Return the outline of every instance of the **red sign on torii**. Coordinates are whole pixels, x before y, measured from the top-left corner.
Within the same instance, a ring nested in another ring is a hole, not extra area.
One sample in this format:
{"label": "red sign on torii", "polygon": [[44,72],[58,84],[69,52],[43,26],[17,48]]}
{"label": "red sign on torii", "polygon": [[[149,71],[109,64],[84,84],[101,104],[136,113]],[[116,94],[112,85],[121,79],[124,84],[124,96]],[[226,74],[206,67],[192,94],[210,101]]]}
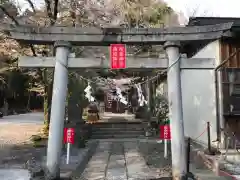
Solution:
{"label": "red sign on torii", "polygon": [[122,69],[126,68],[126,45],[124,44],[111,44],[110,47],[111,64],[111,69]]}

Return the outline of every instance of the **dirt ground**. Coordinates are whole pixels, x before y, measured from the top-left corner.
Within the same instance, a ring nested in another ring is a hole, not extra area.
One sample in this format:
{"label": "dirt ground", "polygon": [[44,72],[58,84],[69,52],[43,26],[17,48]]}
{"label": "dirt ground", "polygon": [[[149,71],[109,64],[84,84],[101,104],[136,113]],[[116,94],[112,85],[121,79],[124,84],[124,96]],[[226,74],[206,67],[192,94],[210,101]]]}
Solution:
{"label": "dirt ground", "polygon": [[10,145],[15,145],[24,143],[28,142],[30,137],[35,134],[36,134],[40,131],[43,126],[44,125],[25,123],[15,123],[17,124],[9,123],[5,123],[0,125],[0,142],[1,146]]}

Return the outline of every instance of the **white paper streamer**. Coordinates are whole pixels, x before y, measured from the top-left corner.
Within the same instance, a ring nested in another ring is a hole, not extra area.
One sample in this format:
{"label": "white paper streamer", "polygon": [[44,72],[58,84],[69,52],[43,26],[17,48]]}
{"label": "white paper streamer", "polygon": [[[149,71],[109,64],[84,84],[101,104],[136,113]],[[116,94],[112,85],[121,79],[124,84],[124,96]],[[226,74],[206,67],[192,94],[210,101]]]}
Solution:
{"label": "white paper streamer", "polygon": [[91,90],[92,88],[89,83],[88,85],[84,90],[85,94],[86,92],[85,97],[89,100],[87,101],[91,102],[95,101],[95,99],[91,94]]}
{"label": "white paper streamer", "polygon": [[120,88],[116,87],[116,89],[117,97],[118,97],[120,102],[126,105],[129,103],[127,102],[125,97],[122,96],[122,93]]}
{"label": "white paper streamer", "polygon": [[141,86],[138,82],[138,84],[135,84],[135,86],[137,90],[138,94],[138,98],[139,106],[144,106],[144,104],[147,104],[147,101],[146,101],[142,92]]}

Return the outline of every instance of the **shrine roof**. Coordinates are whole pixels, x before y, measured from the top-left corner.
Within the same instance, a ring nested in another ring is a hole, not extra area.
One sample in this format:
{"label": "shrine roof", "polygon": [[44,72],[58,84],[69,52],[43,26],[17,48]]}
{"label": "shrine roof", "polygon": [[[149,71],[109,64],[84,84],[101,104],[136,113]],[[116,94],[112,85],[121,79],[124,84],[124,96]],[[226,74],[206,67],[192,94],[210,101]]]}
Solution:
{"label": "shrine roof", "polygon": [[200,26],[211,25],[224,23],[233,22],[232,28],[240,27],[240,18],[230,17],[191,17],[190,16],[189,21],[187,26]]}

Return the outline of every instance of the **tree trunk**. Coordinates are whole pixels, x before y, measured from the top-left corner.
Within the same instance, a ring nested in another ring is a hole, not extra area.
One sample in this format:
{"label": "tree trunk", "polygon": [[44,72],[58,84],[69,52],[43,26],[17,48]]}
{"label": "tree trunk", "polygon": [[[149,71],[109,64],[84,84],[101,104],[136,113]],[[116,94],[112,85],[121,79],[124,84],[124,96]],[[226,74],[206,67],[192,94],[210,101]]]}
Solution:
{"label": "tree trunk", "polygon": [[8,114],[9,105],[7,99],[4,98],[3,112],[3,115],[5,116],[9,115]]}
{"label": "tree trunk", "polygon": [[28,95],[27,107],[27,111],[30,111],[31,107],[30,106],[31,96],[31,92],[29,90]]}
{"label": "tree trunk", "polygon": [[48,97],[46,93],[44,96],[44,123],[45,125],[48,124]]}
{"label": "tree trunk", "polygon": [[48,97],[47,95],[48,107],[48,123],[50,123],[51,108],[52,100],[52,95],[53,85],[53,81],[48,85],[47,90]]}
{"label": "tree trunk", "polygon": [[52,93],[52,89],[53,83],[49,84],[51,85],[45,85],[45,89],[44,102],[44,133],[48,134],[49,126],[50,122],[51,108]]}
{"label": "tree trunk", "polygon": [[48,97],[47,92],[44,96],[44,129],[43,129],[45,134],[48,135],[49,125],[50,120],[49,117],[49,110]]}

